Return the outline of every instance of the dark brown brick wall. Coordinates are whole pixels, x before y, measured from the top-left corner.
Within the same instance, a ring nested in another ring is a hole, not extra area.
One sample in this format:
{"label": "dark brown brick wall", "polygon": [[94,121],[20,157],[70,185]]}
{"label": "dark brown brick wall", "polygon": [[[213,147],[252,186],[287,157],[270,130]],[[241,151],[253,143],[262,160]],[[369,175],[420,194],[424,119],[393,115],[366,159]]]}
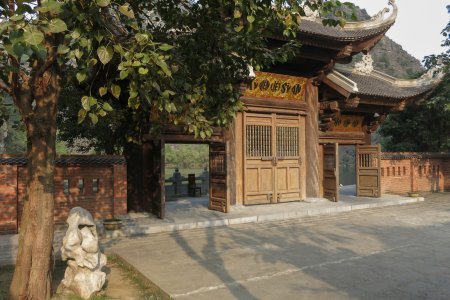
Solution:
{"label": "dark brown brick wall", "polygon": [[[55,186],[55,224],[63,224],[66,220],[70,209],[76,206],[80,206],[91,212],[94,217],[99,219],[116,217],[127,213],[127,196],[126,165],[122,164],[117,164],[113,165],[101,165],[57,166],[55,170],[54,182]],[[27,168],[23,165],[0,165],[0,234],[16,233],[19,225],[26,193],[26,186]],[[69,188],[68,193],[64,191],[64,180],[69,179]],[[98,191],[94,191],[94,180],[98,180]],[[83,179],[83,188],[79,189],[79,179]]]}

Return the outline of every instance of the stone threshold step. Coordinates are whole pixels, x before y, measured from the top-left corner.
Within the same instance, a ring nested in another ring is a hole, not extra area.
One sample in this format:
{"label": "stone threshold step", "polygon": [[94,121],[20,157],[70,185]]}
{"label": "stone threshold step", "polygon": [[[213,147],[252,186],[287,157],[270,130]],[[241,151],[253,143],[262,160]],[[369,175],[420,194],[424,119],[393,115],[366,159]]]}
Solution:
{"label": "stone threshold step", "polygon": [[111,239],[119,237],[127,237],[152,234],[166,232],[197,229],[212,227],[225,226],[250,223],[258,223],[272,221],[280,221],[294,219],[300,219],[306,217],[331,215],[359,210],[384,207],[416,203],[424,201],[424,197],[414,197],[405,199],[385,200],[379,202],[355,204],[341,205],[333,207],[321,207],[311,208],[294,211],[279,212],[271,214],[263,214],[252,216],[230,217],[224,216],[224,218],[198,221],[186,221],[172,222],[162,221],[156,224],[139,224],[131,225],[127,224],[120,230],[112,230],[114,231],[105,230],[102,239]]}

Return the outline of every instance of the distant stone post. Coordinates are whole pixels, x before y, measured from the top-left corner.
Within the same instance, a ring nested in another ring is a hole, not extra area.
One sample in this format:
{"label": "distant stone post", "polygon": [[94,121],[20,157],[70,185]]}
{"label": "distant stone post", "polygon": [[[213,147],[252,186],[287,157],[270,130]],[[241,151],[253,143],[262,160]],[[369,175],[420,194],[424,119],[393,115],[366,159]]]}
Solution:
{"label": "distant stone post", "polygon": [[207,168],[205,165],[204,170],[201,175],[202,183],[202,192],[203,190],[205,195],[208,194],[209,188],[209,173]]}
{"label": "distant stone post", "polygon": [[177,195],[181,193],[182,185],[182,177],[180,171],[179,173],[179,168],[177,167],[174,172],[172,178],[173,178],[174,188],[174,194]]}

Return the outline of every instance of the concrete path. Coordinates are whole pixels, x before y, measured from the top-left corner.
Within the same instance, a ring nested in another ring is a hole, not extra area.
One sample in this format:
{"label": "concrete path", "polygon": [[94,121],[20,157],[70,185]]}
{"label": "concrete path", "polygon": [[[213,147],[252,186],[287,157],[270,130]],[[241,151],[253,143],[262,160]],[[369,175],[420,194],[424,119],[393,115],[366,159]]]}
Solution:
{"label": "concrete path", "polygon": [[156,284],[176,299],[422,299],[450,299],[450,193],[430,195],[424,202],[409,205],[370,209],[330,216],[310,217],[285,221],[245,224],[156,234],[146,237],[127,238],[112,240],[106,243],[107,249],[120,255]]}
{"label": "concrete path", "polygon": [[[325,199],[308,199],[302,202],[295,202],[272,205],[240,206],[233,206],[230,213],[224,213],[208,210],[208,197],[180,198],[179,201],[166,202],[166,218],[162,220],[151,214],[131,214],[125,221],[121,231],[103,231],[100,220],[98,230],[103,233],[105,243],[118,237],[128,237],[166,232],[170,232],[203,228],[227,226],[239,224],[268,222],[269,221],[280,221],[294,219],[301,219],[313,216],[331,215],[346,212],[378,207],[409,204],[424,201],[423,197],[412,198],[393,195],[384,195],[380,198],[354,197],[355,186],[341,187],[340,202],[331,202]],[[14,264],[18,245],[18,235],[0,235],[0,266]],[[55,258],[61,257],[59,251],[67,226],[57,226],[54,241]]]}

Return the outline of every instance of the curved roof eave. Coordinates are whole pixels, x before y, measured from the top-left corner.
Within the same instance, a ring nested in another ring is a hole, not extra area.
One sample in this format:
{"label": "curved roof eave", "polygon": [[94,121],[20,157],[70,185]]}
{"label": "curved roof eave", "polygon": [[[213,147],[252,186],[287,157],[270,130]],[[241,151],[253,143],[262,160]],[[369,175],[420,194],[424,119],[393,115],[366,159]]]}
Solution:
{"label": "curved roof eave", "polygon": [[393,12],[385,19],[385,14],[391,10],[387,8],[385,8],[369,20],[354,22],[348,22],[342,27],[336,27],[324,26],[322,23],[322,18],[314,16],[304,18],[300,25],[299,31],[301,33],[313,36],[319,36],[323,38],[327,38],[332,40],[345,41],[349,42],[361,40],[361,39],[373,37],[386,32],[395,22],[398,12],[398,8],[394,0],[389,0],[388,4],[393,7]]}
{"label": "curved roof eave", "polygon": [[338,85],[348,92],[355,95],[397,100],[402,100],[425,95],[439,84],[443,77],[443,73],[440,71],[436,74],[436,69],[431,70],[418,79],[398,79],[378,71],[373,71],[369,74],[361,74],[355,73],[352,69],[340,66],[337,66],[327,77],[329,80]]}

